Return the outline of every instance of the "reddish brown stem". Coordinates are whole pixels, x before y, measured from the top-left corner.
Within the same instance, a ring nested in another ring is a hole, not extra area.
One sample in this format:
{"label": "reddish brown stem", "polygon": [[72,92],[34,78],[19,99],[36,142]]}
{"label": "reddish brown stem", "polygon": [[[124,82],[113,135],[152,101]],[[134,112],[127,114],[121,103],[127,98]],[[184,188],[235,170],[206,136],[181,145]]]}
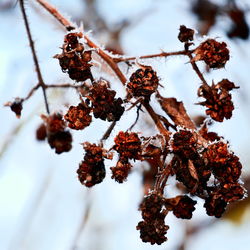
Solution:
{"label": "reddish brown stem", "polygon": [[[129,57],[124,57],[114,58],[113,60],[117,63],[121,62],[125,62],[138,59],[148,59],[158,57],[165,57],[181,55],[186,55],[187,57],[188,53],[188,52],[184,50],[183,51],[171,52],[165,52],[154,54],[147,55],[136,57],[137,56]],[[191,52],[193,52],[192,50]]]}

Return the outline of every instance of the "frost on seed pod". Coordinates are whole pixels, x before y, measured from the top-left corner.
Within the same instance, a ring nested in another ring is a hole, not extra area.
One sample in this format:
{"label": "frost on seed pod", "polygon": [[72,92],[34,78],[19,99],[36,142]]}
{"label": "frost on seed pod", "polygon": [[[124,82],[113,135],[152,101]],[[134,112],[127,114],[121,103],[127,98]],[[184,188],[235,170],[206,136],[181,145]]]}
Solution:
{"label": "frost on seed pod", "polygon": [[114,121],[119,121],[124,112],[124,107],[122,106],[123,102],[121,98],[115,98],[116,92],[113,90],[109,89],[108,84],[108,82],[103,80],[99,80],[98,82],[94,83],[92,87],[88,96],[88,98],[92,103],[93,113],[95,117],[95,118],[99,118],[103,120]]}
{"label": "frost on seed pod", "polygon": [[138,97],[144,96],[145,97],[150,97],[150,95],[154,93],[157,89],[159,84],[159,80],[157,76],[155,71],[149,66],[141,66],[141,68],[135,71],[131,76],[127,85],[127,89],[131,96]]}
{"label": "frost on seed pod", "polygon": [[226,63],[229,59],[230,58],[229,53],[229,51],[225,42],[217,42],[216,40],[212,39],[208,39],[202,43],[196,48],[194,52],[195,56],[193,59],[195,61],[203,60],[210,68],[220,68],[224,67]]}
{"label": "frost on seed pod", "polygon": [[81,38],[83,34],[79,33],[70,33],[66,35],[64,39],[64,43],[62,49],[63,50],[61,54],[58,54],[53,57],[57,58],[61,67],[63,72],[67,72],[68,73],[70,78],[79,82],[80,81],[84,81],[88,79],[94,80],[90,69],[92,65],[90,62],[92,58],[91,57],[91,51],[88,51],[84,50],[84,48],[83,44],[79,42],[79,38]]}
{"label": "frost on seed pod", "polygon": [[181,42],[186,42],[193,41],[194,31],[193,29],[188,28],[184,25],[181,25],[179,31],[180,29],[179,33],[178,38]]}
{"label": "frost on seed pod", "polygon": [[112,172],[112,177],[110,177],[119,183],[123,183],[127,178],[129,173],[130,173],[132,166],[127,160],[119,160],[116,165],[116,167],[112,167],[110,168]]}
{"label": "frost on seed pod", "polygon": [[51,148],[54,149],[57,154],[61,154],[61,153],[70,151],[72,147],[72,137],[69,131],[65,130],[66,126],[61,114],[57,113],[56,113],[49,116],[42,115],[42,119],[44,120],[46,128],[46,131],[48,142]]}
{"label": "frost on seed pod", "polygon": [[120,131],[118,135],[116,136],[114,140],[115,144],[113,147],[114,151],[115,150],[119,153],[120,157],[120,158],[127,159],[133,159],[137,160],[141,158],[142,149],[141,145],[141,141],[137,133],[131,132],[126,132]]}
{"label": "frost on seed pod", "polygon": [[11,111],[13,111],[16,115],[17,118],[20,118],[21,116],[21,112],[23,108],[22,103],[23,103],[23,99],[19,98],[15,98],[14,102],[8,102],[4,104],[4,106],[9,107],[10,107]]}
{"label": "frost on seed pod", "polygon": [[84,160],[81,162],[77,171],[79,181],[84,185],[87,187],[91,187],[102,182],[105,177],[106,173],[104,162],[103,153],[103,148],[100,147],[95,144],[91,144],[87,142],[85,143],[84,144],[84,149],[86,153],[85,152]]}
{"label": "frost on seed pod", "polygon": [[205,98],[206,100],[197,104],[199,104],[207,107],[206,114],[211,116],[210,117],[214,120],[219,122],[223,122],[224,118],[229,119],[232,117],[232,111],[234,110],[234,106],[232,101],[232,97],[229,91],[238,87],[235,86],[234,83],[226,79],[223,79],[223,80],[216,84],[216,86],[213,82],[212,86],[204,85],[201,86],[198,91],[198,96]]}
{"label": "frost on seed pod", "polygon": [[64,117],[67,122],[68,120],[68,127],[72,128],[70,129],[81,130],[85,128],[85,127],[89,126],[92,120],[92,116],[90,115],[91,109],[87,104],[82,102],[83,103],[79,103],[78,106],[70,106],[70,107],[68,111]]}

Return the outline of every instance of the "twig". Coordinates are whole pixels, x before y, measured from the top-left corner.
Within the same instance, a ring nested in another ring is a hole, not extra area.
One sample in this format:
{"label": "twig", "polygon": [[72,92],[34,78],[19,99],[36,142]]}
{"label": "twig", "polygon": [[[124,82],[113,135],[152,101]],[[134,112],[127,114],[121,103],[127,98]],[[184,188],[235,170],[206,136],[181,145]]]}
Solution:
{"label": "twig", "polygon": [[[34,91],[39,88],[40,87],[42,88],[45,104],[46,110],[48,114],[50,113],[49,108],[48,101],[46,93],[46,89],[45,84],[43,80],[38,60],[35,49],[35,45],[33,40],[32,37],[26,12],[24,5],[24,1],[22,0],[19,1],[19,2],[24,21],[27,34],[34,62],[37,74],[38,81],[38,85],[34,87],[37,88],[35,89],[33,88]],[[31,94],[32,96],[32,93]]]}
{"label": "twig", "polygon": [[142,104],[140,104],[137,108],[136,113],[136,115],[137,113],[136,118],[134,122],[129,128],[128,130],[131,131],[138,121],[139,120],[139,116],[141,109]]}
{"label": "twig", "polygon": [[188,54],[187,54],[190,59],[190,63],[191,63],[193,69],[196,73],[202,82],[204,86],[209,86],[200,70],[199,69],[195,61],[193,61],[192,51],[188,51]]}
{"label": "twig", "polygon": [[110,135],[116,124],[116,121],[113,121],[107,130],[104,134],[102,138],[101,139],[101,145],[103,141],[107,139],[108,139],[108,138]]}
{"label": "twig", "polygon": [[[137,56],[131,57],[122,57],[114,58],[113,60],[117,63],[121,62],[125,62],[138,59],[148,59],[158,57],[165,57],[181,55],[186,55],[187,57],[188,53],[188,52],[184,50],[183,51],[171,52],[165,52],[154,54],[147,55],[136,57]],[[192,50],[191,52],[193,52]]]}

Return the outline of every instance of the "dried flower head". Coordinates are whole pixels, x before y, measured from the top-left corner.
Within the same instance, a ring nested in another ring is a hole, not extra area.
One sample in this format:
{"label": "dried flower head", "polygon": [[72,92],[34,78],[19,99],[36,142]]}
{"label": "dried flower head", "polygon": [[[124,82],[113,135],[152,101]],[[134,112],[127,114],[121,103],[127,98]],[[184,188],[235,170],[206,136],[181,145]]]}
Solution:
{"label": "dried flower head", "polygon": [[79,42],[79,38],[81,38],[83,34],[79,33],[70,33],[65,36],[62,50],[63,50],[61,54],[58,54],[53,57],[58,59],[63,72],[67,72],[68,73],[70,78],[79,82],[80,81],[84,81],[88,79],[94,80],[93,79],[93,77],[89,68],[93,65],[89,62],[91,61],[91,51],[88,51],[84,50],[84,48],[83,44]]}
{"label": "dried flower head", "polygon": [[42,115],[42,119],[44,120],[46,128],[46,131],[48,142],[51,148],[54,149],[57,154],[61,154],[61,153],[70,151],[72,147],[72,137],[69,131],[65,130],[66,126],[65,121],[61,118],[63,118],[61,114],[59,113],[55,113],[49,116]]}
{"label": "dried flower head", "polygon": [[194,52],[196,56],[195,56],[193,60],[196,61],[202,60],[203,61],[211,68],[220,68],[224,67],[226,63],[229,59],[230,58],[229,53],[229,51],[225,42],[217,42],[216,40],[212,39],[207,39],[206,41],[202,43],[196,48]]}
{"label": "dried flower head", "polygon": [[128,161],[119,160],[116,165],[116,167],[112,167],[110,168],[112,172],[112,177],[110,177],[119,183],[123,183],[127,178],[129,173],[130,173],[132,166]]}
{"label": "dried flower head", "polygon": [[103,148],[100,147],[95,144],[91,144],[87,142],[85,143],[84,144],[84,149],[86,153],[85,152],[84,160],[81,162],[77,171],[79,181],[84,185],[87,187],[91,187],[102,182],[105,177],[106,173],[104,162],[103,153]]}
{"label": "dried flower head", "polygon": [[141,153],[142,151],[140,138],[139,138],[137,133],[131,132],[126,132],[120,131],[118,135],[116,136],[114,140],[115,144],[113,147],[119,154],[120,156],[120,158],[127,159],[135,159],[137,160],[141,158]]}
{"label": "dried flower head", "polygon": [[133,96],[136,97],[142,97],[140,96],[148,97],[152,94],[157,90],[159,84],[159,80],[155,71],[149,66],[143,66],[132,74],[127,85],[128,92]]}
{"label": "dried flower head", "polygon": [[79,103],[78,106],[70,106],[69,110],[68,111],[64,117],[67,122],[68,120],[68,126],[72,129],[81,130],[89,126],[92,120],[92,116],[90,115],[91,109],[92,108],[88,107],[86,103]]}
{"label": "dried flower head", "polygon": [[172,210],[174,215],[178,218],[185,219],[190,219],[192,218],[192,214],[195,209],[195,206],[197,202],[190,198],[189,196],[185,195],[181,195],[174,198],[168,199],[165,201],[168,206]]}
{"label": "dried flower head", "polygon": [[237,88],[234,84],[234,83],[226,79],[223,79],[223,80],[216,84],[216,86],[213,82],[212,86],[204,85],[201,86],[198,91],[198,96],[205,98],[206,100],[202,102],[198,103],[199,104],[207,107],[206,114],[216,121],[221,122],[225,119],[223,118],[230,119],[232,116],[232,111],[234,110],[234,106],[232,101],[232,97],[229,91],[233,89]]}
{"label": "dried flower head", "polygon": [[95,118],[99,118],[103,120],[114,121],[119,121],[124,112],[124,107],[122,106],[123,102],[121,98],[115,98],[116,93],[115,91],[108,88],[108,84],[105,80],[101,80],[96,83],[93,84],[93,86],[90,91],[88,98],[92,103],[93,109],[93,113],[95,117]]}

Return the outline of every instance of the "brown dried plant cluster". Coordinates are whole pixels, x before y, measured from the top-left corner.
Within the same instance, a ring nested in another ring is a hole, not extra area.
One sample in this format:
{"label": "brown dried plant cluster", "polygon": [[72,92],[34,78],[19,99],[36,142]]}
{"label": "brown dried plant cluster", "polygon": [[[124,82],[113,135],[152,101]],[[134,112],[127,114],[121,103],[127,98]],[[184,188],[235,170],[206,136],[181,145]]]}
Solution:
{"label": "brown dried plant cluster", "polygon": [[[44,92],[47,115],[42,115],[43,123],[37,130],[37,140],[46,140],[50,146],[58,154],[71,150],[72,137],[70,130],[82,130],[91,125],[93,119],[100,119],[111,123],[107,131],[98,144],[87,142],[83,142],[84,155],[83,160],[79,165],[77,172],[80,183],[89,188],[102,182],[106,175],[107,160],[111,160],[116,153],[118,161],[115,166],[109,166],[112,173],[111,178],[117,182],[122,183],[127,180],[135,161],[149,162],[151,175],[154,184],[141,203],[139,209],[143,218],[137,225],[142,241],[154,244],[161,244],[167,240],[166,234],[169,227],[165,224],[167,213],[172,212],[177,218],[186,219],[191,219],[198,199],[204,200],[204,208],[209,216],[221,217],[229,203],[243,199],[245,194],[245,190],[239,181],[241,174],[242,166],[238,158],[230,149],[227,141],[217,134],[208,130],[207,121],[198,128],[189,116],[182,102],[178,102],[175,97],[169,98],[162,97],[159,91],[160,82],[155,69],[148,65],[136,64],[138,68],[129,77],[122,71],[121,65],[125,63],[130,66],[136,63],[136,58],[112,55],[99,47],[85,34],[77,29],[51,5],[43,0],[36,1],[58,20],[67,30],[62,47],[61,53],[54,56],[58,61],[63,72],[78,83],[74,85],[47,85],[43,82],[38,64],[23,2],[20,3],[38,75],[38,83],[30,92],[26,98],[16,98],[14,102],[5,104],[20,117],[23,103],[32,96],[35,91],[41,87]],[[209,68],[216,69],[223,68],[231,56],[226,43],[208,39],[193,48],[194,30],[181,25],[178,37],[184,46],[184,50],[170,53],[164,52],[158,54],[142,56],[140,58],[168,57],[178,55],[186,56],[201,83],[198,89],[198,96],[203,98],[198,104],[204,106],[206,114],[216,122],[222,122],[226,119],[230,119],[234,108],[231,91],[236,88],[235,84],[227,79],[223,79],[219,82],[208,84],[197,65],[196,61],[203,61]],[[126,131],[121,131],[115,136],[113,146],[109,149],[104,149],[104,143],[117,123],[125,112],[125,104],[138,109],[138,120],[141,108],[147,112],[154,122],[159,133],[150,137],[145,137],[140,133],[132,131],[133,125]],[[70,107],[64,115],[59,112],[50,113],[45,89],[52,88],[75,88],[80,97],[79,105]],[[124,86],[127,92],[126,97],[118,97],[119,93],[112,89],[109,82],[101,78],[96,79],[91,70],[94,65],[92,61],[92,53],[98,54],[110,67]],[[176,183],[180,190],[180,195],[173,197],[166,195],[167,184],[169,177],[175,177]],[[164,116],[157,114],[151,105],[153,101],[157,101],[166,115]],[[145,172],[144,180],[148,178]]]}

